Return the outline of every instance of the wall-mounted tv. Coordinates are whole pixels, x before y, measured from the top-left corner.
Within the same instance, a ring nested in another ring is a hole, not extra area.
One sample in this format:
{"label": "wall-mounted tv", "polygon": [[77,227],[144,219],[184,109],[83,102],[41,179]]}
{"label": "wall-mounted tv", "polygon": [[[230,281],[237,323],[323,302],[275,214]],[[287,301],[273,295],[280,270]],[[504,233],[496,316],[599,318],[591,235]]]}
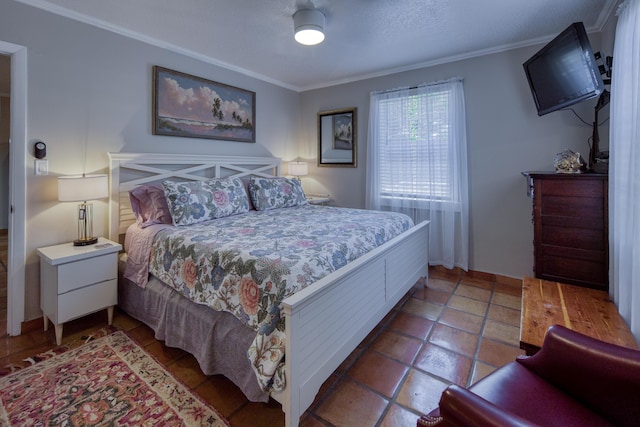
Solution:
{"label": "wall-mounted tv", "polygon": [[582,22],[572,24],[523,64],[539,116],[564,108],[587,99],[598,96],[603,92],[604,86],[589,40]]}

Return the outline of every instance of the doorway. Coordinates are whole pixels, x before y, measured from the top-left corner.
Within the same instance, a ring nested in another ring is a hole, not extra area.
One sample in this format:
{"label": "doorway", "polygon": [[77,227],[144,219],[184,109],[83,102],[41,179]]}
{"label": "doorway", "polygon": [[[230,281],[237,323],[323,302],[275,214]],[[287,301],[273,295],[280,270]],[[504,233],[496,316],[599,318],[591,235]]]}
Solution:
{"label": "doorway", "polygon": [[7,282],[9,209],[9,172],[10,163],[9,159],[10,117],[11,68],[11,57],[8,55],[0,55],[0,337],[7,335],[7,307],[8,293]]}
{"label": "doorway", "polygon": [[27,88],[27,51],[26,47],[6,42],[0,40],[0,55],[10,55],[10,109],[9,168],[11,172],[9,176],[7,249],[7,335],[21,335],[21,327],[25,314],[26,213],[26,146]]}

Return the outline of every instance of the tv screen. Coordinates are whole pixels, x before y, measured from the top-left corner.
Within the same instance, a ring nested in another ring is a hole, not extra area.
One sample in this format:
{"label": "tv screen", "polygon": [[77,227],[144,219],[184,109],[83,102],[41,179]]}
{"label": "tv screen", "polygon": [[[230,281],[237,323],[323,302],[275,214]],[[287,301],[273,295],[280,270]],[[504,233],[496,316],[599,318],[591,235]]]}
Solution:
{"label": "tv screen", "polygon": [[605,88],[588,38],[583,23],[579,22],[571,25],[523,64],[528,81],[537,109],[539,116],[564,108],[587,99],[600,95]]}

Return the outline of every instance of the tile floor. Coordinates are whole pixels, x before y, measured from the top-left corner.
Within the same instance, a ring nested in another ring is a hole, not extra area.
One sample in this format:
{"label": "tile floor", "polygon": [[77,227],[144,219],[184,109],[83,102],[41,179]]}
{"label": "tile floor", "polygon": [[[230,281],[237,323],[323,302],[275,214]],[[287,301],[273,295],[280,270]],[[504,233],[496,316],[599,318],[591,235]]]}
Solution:
{"label": "tile floor", "polygon": [[[439,269],[431,269],[427,288],[418,283],[325,383],[312,406],[302,418],[301,425],[308,427],[323,426],[413,426],[420,414],[436,407],[442,390],[452,383],[469,386],[498,367],[512,360],[524,351],[518,349],[521,288],[518,280],[479,275],[470,276]],[[284,416],[278,403],[273,401],[266,404],[248,402],[237,388],[222,376],[204,376],[193,357],[183,351],[165,346],[154,338],[151,330],[120,311],[116,311],[114,325],[127,331],[175,375],[216,408],[235,426],[276,426],[284,424]],[[52,328],[44,333],[41,319],[28,323],[22,336],[0,338],[0,366],[51,348],[55,345]],[[63,340],[72,340],[106,323],[106,312],[101,312],[65,324]]]}

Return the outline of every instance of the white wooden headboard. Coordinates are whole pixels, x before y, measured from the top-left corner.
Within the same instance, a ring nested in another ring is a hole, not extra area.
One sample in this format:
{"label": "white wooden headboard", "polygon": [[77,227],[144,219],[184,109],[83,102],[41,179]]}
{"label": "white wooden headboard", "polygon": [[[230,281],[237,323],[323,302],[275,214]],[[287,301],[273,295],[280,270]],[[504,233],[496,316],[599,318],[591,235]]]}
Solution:
{"label": "white wooden headboard", "polygon": [[109,238],[114,241],[119,241],[129,225],[136,221],[129,200],[129,191],[139,185],[163,181],[169,179],[178,181],[205,180],[213,178],[230,177],[240,177],[252,175],[266,177],[280,176],[280,169],[281,159],[273,157],[255,157],[178,154],[138,153],[108,153],[110,162]]}

